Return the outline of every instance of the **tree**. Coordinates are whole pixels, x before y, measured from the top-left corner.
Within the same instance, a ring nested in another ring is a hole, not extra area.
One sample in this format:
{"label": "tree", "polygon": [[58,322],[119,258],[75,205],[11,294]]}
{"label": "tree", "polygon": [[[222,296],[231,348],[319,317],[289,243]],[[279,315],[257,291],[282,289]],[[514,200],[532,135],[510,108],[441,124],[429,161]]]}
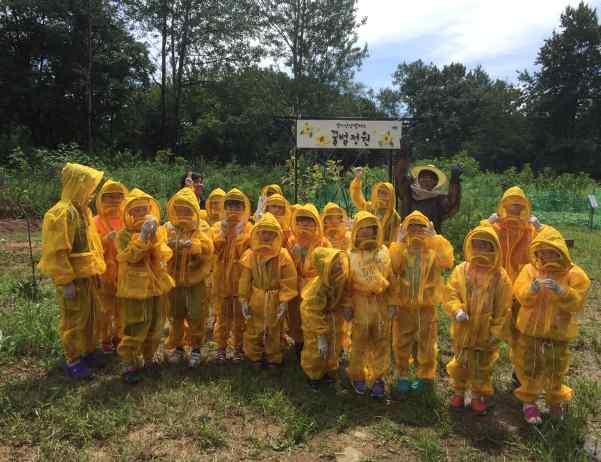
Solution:
{"label": "tree", "polygon": [[560,170],[585,170],[601,176],[601,167],[598,161],[601,150],[601,29],[596,10],[581,2],[576,8],[568,6],[561,16],[559,31],[554,31],[551,38],[547,39],[538,54],[536,63],[541,69],[531,75],[527,72],[522,73],[520,78],[525,87],[525,100],[526,110],[531,122],[537,151],[536,162],[538,166],[550,165]]}
{"label": "tree", "polygon": [[328,95],[323,91],[326,86],[339,90],[347,88],[352,81],[355,70],[359,68],[363,60],[367,55],[367,45],[361,48],[357,46],[357,29],[366,22],[366,18],[358,18],[357,0],[258,0],[264,28],[264,39],[269,53],[277,62],[282,61],[291,71],[294,84],[289,113],[296,115],[307,112],[322,113],[324,104],[323,98]]}

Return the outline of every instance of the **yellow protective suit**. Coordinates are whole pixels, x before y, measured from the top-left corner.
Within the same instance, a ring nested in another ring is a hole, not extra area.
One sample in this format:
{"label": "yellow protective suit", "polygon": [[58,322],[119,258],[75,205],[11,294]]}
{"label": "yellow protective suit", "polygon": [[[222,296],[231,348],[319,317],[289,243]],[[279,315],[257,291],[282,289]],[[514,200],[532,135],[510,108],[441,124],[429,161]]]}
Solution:
{"label": "yellow protective suit", "polygon": [[240,277],[240,269],[239,260],[250,245],[250,234],[253,226],[248,222],[250,214],[250,203],[247,197],[235,187],[227,193],[224,200],[241,201],[244,205],[243,213],[233,213],[226,211],[226,219],[215,224],[210,228],[215,250],[215,260],[212,279],[213,303],[216,319],[214,330],[214,339],[220,349],[226,349],[231,333],[234,348],[241,351],[243,338],[244,323],[238,299],[238,284]]}
{"label": "yellow protective suit", "polygon": [[[396,240],[401,223],[401,219],[396,210],[396,197],[394,187],[390,182],[379,182],[373,185],[372,189],[371,200],[367,202],[362,191],[362,182],[361,178],[354,178],[350,185],[350,193],[352,201],[359,210],[364,210],[374,214],[380,221],[383,231],[383,243],[388,246],[392,242]],[[388,200],[384,201],[378,197],[379,190],[384,190],[388,192],[389,196]]]}
{"label": "yellow protective suit", "polygon": [[[463,394],[468,387],[476,394],[482,396],[491,396],[494,392],[491,377],[494,364],[499,356],[498,342],[504,323],[510,312],[512,300],[512,284],[506,272],[501,266],[500,242],[492,226],[479,226],[469,233],[464,242],[464,254],[466,261],[455,267],[447,283],[444,308],[451,319],[451,333],[454,356],[447,365],[447,371],[451,377],[455,394]],[[489,242],[494,250],[489,252],[474,251],[472,244],[474,239]],[[466,321],[456,321],[456,315],[461,309],[469,316]]]}
{"label": "yellow protective suit", "polygon": [[[370,213],[362,211],[356,215],[352,230],[352,245],[349,254],[349,275],[342,304],[343,309],[351,309],[353,314],[351,340],[352,346],[349,359],[348,374],[352,381],[372,381],[384,379],[390,369],[390,335],[391,325],[388,310],[391,300],[395,299],[394,292],[395,288],[391,281],[393,277],[390,256],[387,247],[382,244],[383,239],[380,221]],[[358,231],[364,227],[377,227],[377,238],[369,242],[361,241],[357,238]]]}
{"label": "yellow protective suit", "polygon": [[187,328],[187,337],[193,350],[201,348],[205,340],[206,326],[208,316],[209,292],[207,282],[211,270],[213,251],[213,243],[207,234],[199,230],[200,216],[200,211],[195,194],[190,188],[183,188],[171,198],[167,205],[167,212],[169,220],[165,225],[168,245],[173,250],[173,255],[168,265],[169,273],[174,280],[176,286],[169,294],[169,311],[170,331],[165,346],[167,350],[184,347],[184,335]]}
{"label": "yellow protective suit", "polygon": [[[351,234],[348,228],[348,218],[345,210],[337,204],[330,202],[324,208],[322,212],[321,217],[324,228],[324,233],[334,248],[346,251],[350,250],[351,242]],[[342,315],[342,311],[338,309],[333,309],[334,316],[336,316],[337,348],[337,352],[350,351],[351,322],[345,320]]]}
{"label": "yellow protective suit", "polygon": [[[279,223],[282,230],[282,245],[284,248],[288,248],[288,240],[292,234],[291,225],[292,210],[290,205],[282,194],[275,193],[268,197],[265,202],[265,210],[273,214]],[[282,207],[285,212],[282,214],[277,214],[272,208],[273,206]]]}
{"label": "yellow protective suit", "polygon": [[[514,392],[517,398],[526,403],[533,403],[544,391],[547,404],[557,405],[572,398],[573,390],[562,383],[570,363],[569,342],[578,336],[579,320],[590,286],[590,280],[584,271],[572,262],[568,249],[560,233],[550,226],[545,226],[534,239],[529,247],[529,255],[530,263],[523,267],[513,286],[514,293],[520,304],[517,322],[519,334],[512,356],[513,364],[521,384]],[[561,256],[560,260],[550,264],[541,260],[537,255],[537,251],[544,248],[555,249]],[[563,290],[559,295],[542,284],[536,293],[531,290],[532,282],[536,280],[552,279]]]}
{"label": "yellow protective suit", "polygon": [[[323,234],[323,229],[319,214],[316,208],[313,204],[307,204],[303,206],[299,205],[294,208],[291,220],[292,226],[292,234],[288,240],[288,250],[295,264],[298,278],[298,292],[301,293],[304,287],[309,280],[317,275],[316,271],[312,264],[311,257],[314,250],[318,247],[332,247],[327,239]],[[287,311],[287,333],[297,346],[303,343],[300,313],[300,295],[290,302]],[[297,217],[311,218],[316,224],[315,231],[312,232],[296,223]]]}
{"label": "yellow protective suit", "polygon": [[268,198],[275,194],[277,194],[284,197],[283,191],[279,185],[275,184],[270,184],[272,185],[267,185],[262,188],[260,194],[257,204],[257,207],[253,219],[256,222],[258,222],[266,210],[266,202]]}
{"label": "yellow protective suit", "polygon": [[[313,265],[318,275],[311,279],[304,289],[302,295],[301,312],[303,336],[305,341],[301,356],[301,365],[306,375],[312,380],[320,380],[326,373],[337,370],[340,353],[339,332],[344,327],[339,323],[340,315],[340,306],[349,271],[348,257],[345,251],[328,248],[316,248],[312,255]],[[321,336],[327,337],[328,354],[325,359],[321,357],[318,347],[318,339]],[[339,268],[336,272],[332,271],[335,266]]]}
{"label": "yellow protective suit", "polygon": [[[100,279],[100,289],[99,293],[101,303],[96,315],[96,330],[98,339],[104,344],[120,343],[122,327],[122,309],[120,305],[120,300],[116,297],[117,281],[117,259],[116,234],[124,227],[123,218],[123,202],[128,193],[127,188],[122,184],[109,179],[105,182],[96,198],[96,206],[97,214],[94,218],[94,223],[101,238],[104,251],[104,258],[106,265],[106,270]],[[123,200],[119,203],[105,200],[106,194],[122,194]]]}
{"label": "yellow protective suit", "polygon": [[[282,364],[283,352],[281,343],[283,319],[277,320],[278,306],[282,303],[287,303],[297,296],[297,276],[294,264],[286,249],[282,247],[282,233],[281,228],[276,219],[271,213],[265,212],[252,230],[250,249],[246,251],[240,262],[241,268],[241,275],[239,285],[239,299],[241,303],[248,303],[251,317],[247,320],[244,333],[244,352],[247,358],[254,362],[261,361],[264,355],[267,362],[271,364]],[[259,231],[272,231],[276,236],[272,242],[262,242],[259,237]]]}
{"label": "yellow protective suit", "polygon": [[453,263],[453,247],[443,236],[437,234],[427,237],[420,238],[409,233],[409,225],[413,224],[425,226],[434,229],[427,217],[420,212],[414,211],[405,218],[402,225],[402,233],[407,234],[402,241],[393,243],[390,248],[393,269],[397,277],[400,291],[396,304],[400,305],[400,311],[394,321],[393,334],[394,357],[399,377],[407,377],[414,348],[416,352],[416,374],[419,379],[432,380],[436,377],[437,350],[437,322],[436,305],[442,302],[445,286],[442,271],[451,268]]}
{"label": "yellow protective suit", "polygon": [[[149,195],[136,188],[129,193],[124,204],[124,218],[125,228],[120,231],[117,238],[117,253],[118,269],[117,296],[122,299],[123,309],[123,337],[118,349],[118,354],[129,367],[139,367],[141,357],[146,361],[151,361],[159,345],[164,323],[165,305],[168,301],[165,295],[174,287],[174,282],[167,270],[167,263],[173,254],[167,243],[167,234],[164,227],[158,226],[160,222],[160,208],[158,202]],[[158,228],[153,238],[146,240],[142,239],[140,231],[147,216],[152,216],[156,220]],[[130,213],[132,208],[147,207],[146,217],[136,218]]]}
{"label": "yellow protective suit", "polygon": [[[94,334],[94,317],[99,303],[97,296],[97,277],[106,271],[101,240],[96,230],[88,204],[104,173],[79,164],[67,163],[62,171],[62,185],[61,200],[45,213],[42,228],[42,255],[38,266],[41,272],[51,277],[56,289],[57,298],[60,309],[60,319],[59,332],[68,363],[73,363],[79,358],[96,350],[96,340]],[[64,298],[64,287],[72,283],[76,286],[75,299]]]}
{"label": "yellow protective suit", "polygon": [[212,226],[217,222],[223,220],[225,214],[224,207],[225,191],[220,188],[215,188],[217,189],[212,190],[208,197],[206,201],[206,208],[207,216],[206,220],[208,224]]}

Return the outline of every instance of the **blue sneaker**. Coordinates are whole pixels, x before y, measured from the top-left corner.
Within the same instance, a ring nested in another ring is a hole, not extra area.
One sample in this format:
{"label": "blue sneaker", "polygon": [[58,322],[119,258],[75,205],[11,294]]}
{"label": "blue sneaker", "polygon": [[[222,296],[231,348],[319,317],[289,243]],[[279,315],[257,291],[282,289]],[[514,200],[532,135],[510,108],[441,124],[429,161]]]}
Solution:
{"label": "blue sneaker", "polygon": [[92,352],[82,357],[82,360],[88,368],[93,369],[101,369],[106,367],[106,362],[100,355],[95,352]]}
{"label": "blue sneaker", "polygon": [[373,398],[380,399],[384,397],[385,393],[385,385],[383,380],[376,380],[373,385],[372,387],[370,396]]}
{"label": "blue sneaker", "polygon": [[431,380],[416,379],[411,385],[411,390],[414,392],[420,393],[432,388],[433,384]]}
{"label": "blue sneaker", "polygon": [[367,389],[365,381],[359,380],[355,381],[353,381],[352,384],[353,388],[358,395],[363,395],[365,394]]}
{"label": "blue sneaker", "polygon": [[65,369],[67,374],[72,378],[78,380],[84,380],[93,378],[93,374],[83,360],[80,360],[71,365],[67,365]]}
{"label": "blue sneaker", "polygon": [[139,383],[142,379],[141,375],[137,369],[132,367],[128,367],[122,374],[122,378],[125,384],[132,385]]}
{"label": "blue sneaker", "polygon": [[402,394],[406,394],[410,391],[412,387],[412,382],[407,379],[399,379],[396,383],[394,387],[397,392]]}

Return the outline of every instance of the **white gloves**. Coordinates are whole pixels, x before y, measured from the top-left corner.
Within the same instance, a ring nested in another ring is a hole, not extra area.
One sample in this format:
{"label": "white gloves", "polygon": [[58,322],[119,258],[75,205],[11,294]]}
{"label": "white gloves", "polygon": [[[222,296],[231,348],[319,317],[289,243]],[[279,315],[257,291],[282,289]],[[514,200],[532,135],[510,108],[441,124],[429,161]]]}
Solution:
{"label": "white gloves", "polygon": [[395,319],[397,316],[399,307],[395,305],[390,305],[388,308],[388,312],[390,319]]}
{"label": "white gloves", "polygon": [[400,242],[404,240],[407,235],[407,233],[405,229],[401,228],[399,231],[397,238],[397,242]]}
{"label": "white gloves", "polygon": [[328,356],[328,346],[327,337],[325,336],[318,336],[317,339],[317,345],[320,356],[322,360],[326,360]]}
{"label": "white gloves", "polygon": [[497,213],[493,213],[488,219],[488,222],[492,224],[493,224],[499,221],[499,218]]}
{"label": "white gloves", "polygon": [[156,231],[157,226],[156,224],[156,220],[153,218],[148,218],[146,220],[142,226],[141,231],[141,238],[146,241],[153,237]]}
{"label": "white gloves", "polygon": [[185,248],[188,248],[192,246],[192,241],[188,239],[189,240],[184,240],[179,243]]}
{"label": "white gloves", "polygon": [[548,278],[541,281],[544,287],[552,291],[556,294],[561,296],[564,292],[564,290],[555,280]]}
{"label": "white gloves", "polygon": [[456,314],[455,317],[456,321],[459,322],[464,322],[469,320],[469,317],[465,311],[461,309],[459,309]]}
{"label": "white gloves", "polygon": [[540,290],[541,286],[539,281],[538,279],[534,279],[531,284],[530,289],[531,292],[535,294],[537,294]]}
{"label": "white gloves", "polygon": [[286,303],[280,303],[278,306],[277,315],[277,319],[278,321],[282,319],[285,315],[287,311],[288,307],[288,304]]}
{"label": "white gloves", "polygon": [[242,314],[245,320],[249,320],[251,317],[250,308],[248,303],[246,302],[242,302],[241,305]]}
{"label": "white gloves", "polygon": [[72,282],[68,284],[63,286],[63,295],[65,299],[72,300],[76,298],[76,289],[75,284]]}
{"label": "white gloves", "polygon": [[529,223],[533,225],[536,230],[540,230],[543,226],[542,224],[536,216],[532,215],[529,219]]}
{"label": "white gloves", "polygon": [[353,317],[353,312],[351,308],[350,307],[347,307],[343,308],[342,314],[345,320],[347,321],[351,321]]}

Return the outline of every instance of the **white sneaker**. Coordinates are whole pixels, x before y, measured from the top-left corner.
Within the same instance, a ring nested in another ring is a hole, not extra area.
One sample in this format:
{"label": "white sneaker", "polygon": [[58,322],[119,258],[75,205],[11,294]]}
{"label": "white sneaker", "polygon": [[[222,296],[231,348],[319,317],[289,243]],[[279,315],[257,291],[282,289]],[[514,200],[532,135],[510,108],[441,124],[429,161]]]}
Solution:
{"label": "white sneaker", "polygon": [[176,364],[184,360],[185,355],[185,351],[181,348],[177,348],[171,352],[167,355],[168,362],[171,364]]}
{"label": "white sneaker", "polygon": [[200,351],[196,350],[192,350],[191,354],[190,355],[189,363],[188,363],[190,368],[194,368],[200,365],[201,361],[201,355]]}

